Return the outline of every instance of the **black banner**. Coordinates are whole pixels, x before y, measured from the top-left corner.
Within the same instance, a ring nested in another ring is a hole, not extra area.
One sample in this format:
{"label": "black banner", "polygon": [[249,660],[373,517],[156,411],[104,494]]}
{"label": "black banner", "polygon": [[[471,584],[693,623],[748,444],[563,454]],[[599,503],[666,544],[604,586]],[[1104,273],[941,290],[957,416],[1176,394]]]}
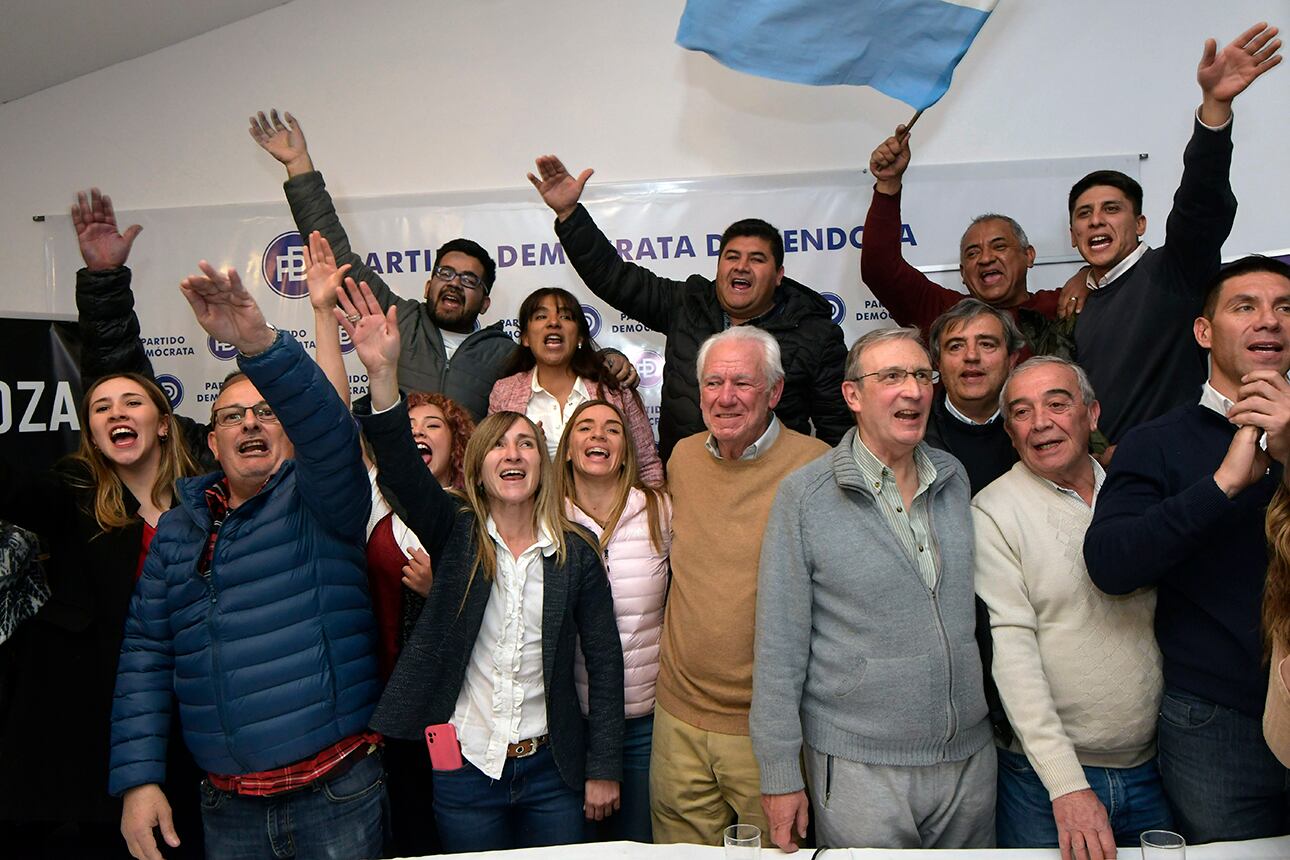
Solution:
{"label": "black banner", "polygon": [[80,331],[75,323],[42,319],[0,319],[0,347],[4,357],[0,371],[0,456],[28,471],[45,469],[65,453],[74,451],[79,441],[79,417],[77,412],[82,393],[79,375]]}

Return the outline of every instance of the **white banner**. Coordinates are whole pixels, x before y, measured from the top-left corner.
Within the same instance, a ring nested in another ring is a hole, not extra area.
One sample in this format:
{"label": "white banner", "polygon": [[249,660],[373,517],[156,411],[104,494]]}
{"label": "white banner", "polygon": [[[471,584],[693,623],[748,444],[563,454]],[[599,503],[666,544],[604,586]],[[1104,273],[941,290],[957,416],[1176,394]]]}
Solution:
{"label": "white banner", "polygon": [[[728,224],[743,217],[763,217],[784,232],[786,274],[826,295],[849,342],[867,330],[892,324],[885,310],[859,280],[859,258],[872,183],[864,171],[825,172],[588,186],[582,201],[624,257],[667,277],[682,279],[695,272],[714,278],[718,237]],[[197,326],[176,286],[204,258],[219,268],[236,267],[271,322],[313,347],[312,316],[303,279],[300,238],[283,203],[118,212],[119,223],[145,226],[129,258],[142,331],[158,376],[179,412],[205,421],[219,381],[233,368],[233,349],[210,340]],[[336,205],[353,247],[399,294],[420,299],[436,247],[457,235],[472,238],[493,253],[499,268],[486,325],[501,317],[514,337],[521,298],[538,287],[560,286],[581,297],[594,339],[625,352],[641,372],[641,393],[656,422],[664,339],[592,296],[566,261],[552,229],[553,216],[531,188],[338,200]],[[940,283],[962,290],[957,271],[959,238],[971,217],[986,212],[1005,212],[1022,223],[1039,255],[1030,279],[1031,290],[1059,287],[1079,262],[1070,246],[1065,202],[1070,185],[1092,169],[1111,168],[1138,176],[1138,155],[914,167],[907,173],[903,201],[905,257]],[[74,275],[81,264],[69,216],[47,218],[45,245],[51,312],[74,313]],[[366,377],[355,355],[346,356],[354,392],[366,391]]]}

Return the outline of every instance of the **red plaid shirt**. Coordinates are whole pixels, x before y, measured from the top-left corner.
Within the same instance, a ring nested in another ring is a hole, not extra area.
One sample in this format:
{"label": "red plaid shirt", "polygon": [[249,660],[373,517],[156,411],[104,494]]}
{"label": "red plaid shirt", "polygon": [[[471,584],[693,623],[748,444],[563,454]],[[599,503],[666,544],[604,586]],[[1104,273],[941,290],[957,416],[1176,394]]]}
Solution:
{"label": "red plaid shirt", "polygon": [[[326,775],[352,755],[359,760],[374,751],[383,738],[380,734],[370,731],[343,739],[308,759],[276,769],[234,776],[208,774],[209,781],[217,789],[247,796],[271,796],[301,788]],[[368,745],[367,752],[359,752],[364,745]]]}
{"label": "red plaid shirt", "polygon": [[[328,774],[352,755],[356,760],[370,754],[382,740],[382,735],[372,732],[363,732],[343,739],[307,759],[277,769],[232,776],[208,774],[209,781],[218,790],[249,796],[271,796],[301,788]],[[218,533],[229,512],[227,478],[215,483],[205,491],[205,500],[211,515],[211,530],[198,567],[199,572],[204,576],[209,576]],[[364,745],[368,746],[367,752],[358,753]]]}

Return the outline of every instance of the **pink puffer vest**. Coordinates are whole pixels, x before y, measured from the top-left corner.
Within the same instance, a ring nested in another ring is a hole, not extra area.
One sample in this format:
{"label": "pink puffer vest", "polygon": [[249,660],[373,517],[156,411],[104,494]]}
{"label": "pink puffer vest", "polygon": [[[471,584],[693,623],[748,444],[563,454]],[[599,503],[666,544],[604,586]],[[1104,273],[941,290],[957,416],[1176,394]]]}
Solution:
{"label": "pink puffer vest", "polygon": [[[625,677],[625,717],[630,718],[646,716],[654,711],[655,685],[658,672],[661,629],[668,583],[668,554],[671,538],[670,503],[664,504],[659,516],[664,545],[661,553],[655,550],[651,540],[645,496],[640,490],[632,489],[625,509],[604,556],[604,560],[612,590],[616,618],[623,649]],[[587,678],[583,656],[580,649],[575,656],[575,680],[583,713],[587,713]],[[572,520],[585,527],[598,538],[604,530],[573,503],[567,503],[567,512]]]}

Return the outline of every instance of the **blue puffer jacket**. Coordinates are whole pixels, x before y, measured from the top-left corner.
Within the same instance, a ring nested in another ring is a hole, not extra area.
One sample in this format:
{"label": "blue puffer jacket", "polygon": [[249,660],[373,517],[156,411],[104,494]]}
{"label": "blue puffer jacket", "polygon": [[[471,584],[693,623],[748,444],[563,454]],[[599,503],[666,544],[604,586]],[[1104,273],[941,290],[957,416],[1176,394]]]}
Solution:
{"label": "blue puffer jacket", "polygon": [[380,691],[375,656],[375,627],[366,585],[364,546],[371,491],[360,454],[357,426],[318,368],[291,336],[282,333],[267,352],[238,362],[277,414],[297,454],[285,462],[257,494],[230,512],[220,531],[208,578],[196,571],[211,524],[203,491],[224,476],[220,472],[179,482],[176,507],[163,515],[129,609],[112,712],[110,791],[117,795],[134,786],[163,781],[172,691],[178,699],[185,740],[199,766],[213,773],[238,774],[276,768],[311,756],[331,744],[366,728]]}

